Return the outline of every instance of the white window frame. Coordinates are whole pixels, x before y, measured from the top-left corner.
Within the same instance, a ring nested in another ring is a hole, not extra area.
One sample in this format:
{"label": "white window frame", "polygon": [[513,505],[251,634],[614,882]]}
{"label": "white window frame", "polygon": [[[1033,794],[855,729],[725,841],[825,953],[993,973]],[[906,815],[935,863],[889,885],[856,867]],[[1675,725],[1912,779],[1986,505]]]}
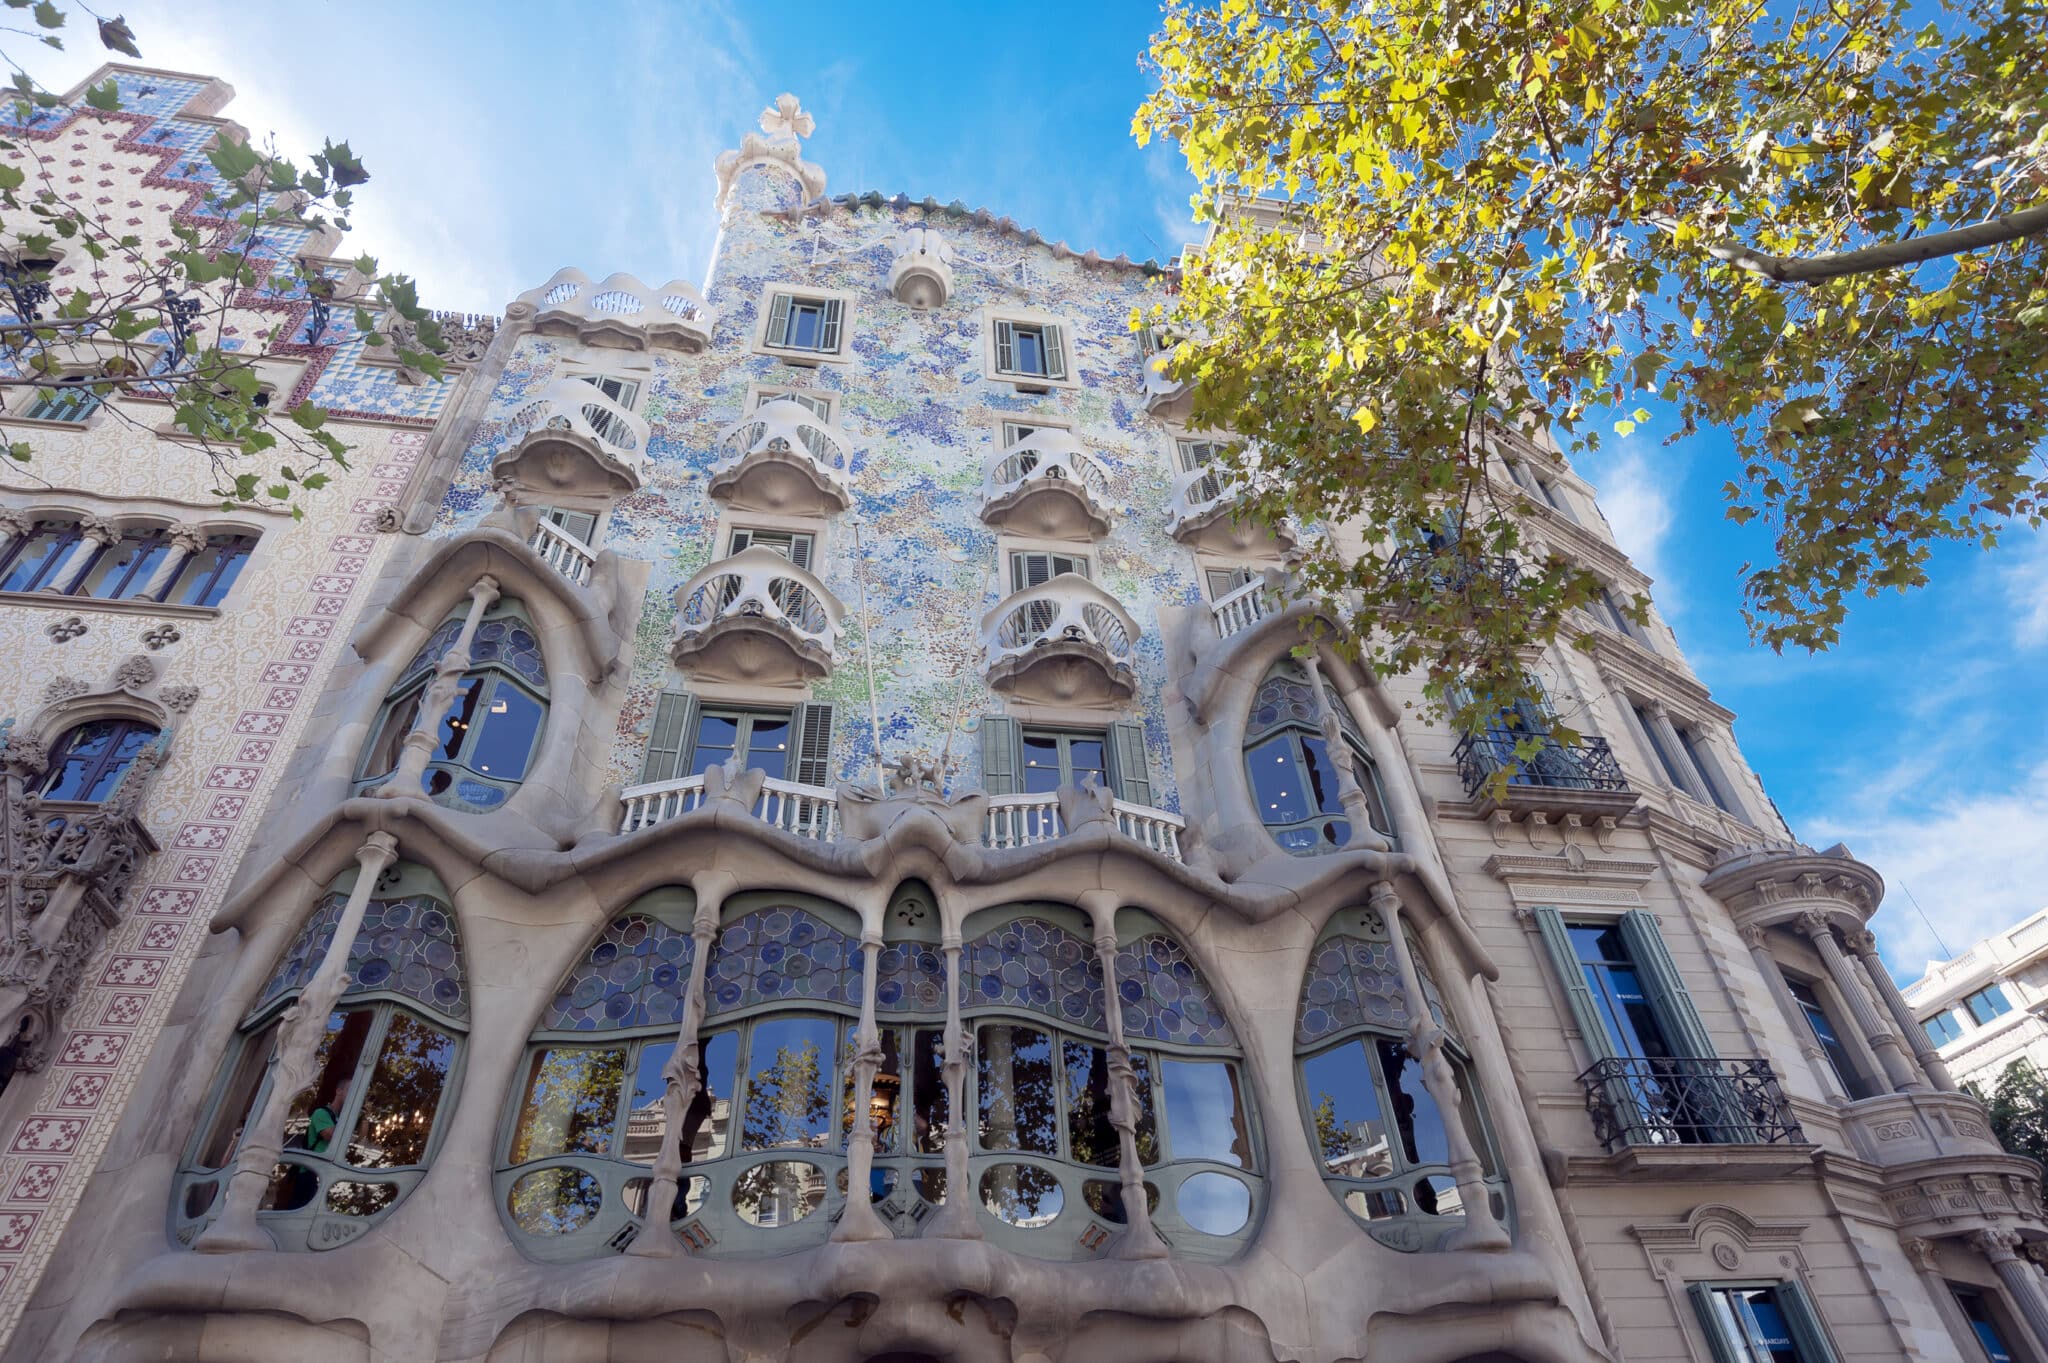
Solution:
{"label": "white window frame", "polygon": [[1093,545],[1078,545],[1070,541],[998,535],[999,574],[1005,597],[1027,589],[1015,580],[1013,554],[1043,553],[1081,560],[1087,565],[1086,580],[1097,582],[1096,574],[1101,571],[1102,565]]}
{"label": "white window frame", "polygon": [[[825,363],[846,363],[850,361],[855,319],[854,296],[850,291],[812,286],[791,281],[771,281],[762,288],[753,331],[751,349],[756,353],[767,355],[796,366],[813,367]],[[839,306],[840,324],[835,346],[832,350],[792,348],[770,342],[769,333],[778,297],[824,304],[836,302]]]}
{"label": "white window frame", "polygon": [[770,402],[784,398],[791,398],[821,402],[826,409],[821,418],[828,425],[837,426],[842,394],[831,389],[778,384],[748,383],[743,413],[751,414]]}
{"label": "white window frame", "polygon": [[[988,381],[1012,385],[1021,391],[1044,392],[1057,388],[1074,389],[1080,386],[1077,376],[1077,329],[1070,318],[1038,309],[990,307],[983,310],[980,326],[983,344],[984,374]],[[1024,374],[1000,371],[997,364],[997,332],[999,324],[1054,328],[1058,331],[1064,373],[1060,376]]]}
{"label": "white window frame", "polygon": [[[1219,558],[1206,555],[1197,555],[1197,569],[1204,597],[1212,606],[1220,597],[1210,581],[1210,574],[1248,575],[1247,581],[1259,581],[1268,567],[1277,568],[1282,564],[1272,560],[1240,560]],[[1247,583],[1241,582],[1228,590],[1234,591]]]}
{"label": "white window frame", "polygon": [[1007,449],[1017,442],[1009,437],[1009,429],[1013,426],[1030,426],[1033,431],[1056,430],[1072,433],[1073,423],[1064,417],[1042,416],[1032,413],[1001,412],[996,414],[991,424],[992,435],[997,449]]}

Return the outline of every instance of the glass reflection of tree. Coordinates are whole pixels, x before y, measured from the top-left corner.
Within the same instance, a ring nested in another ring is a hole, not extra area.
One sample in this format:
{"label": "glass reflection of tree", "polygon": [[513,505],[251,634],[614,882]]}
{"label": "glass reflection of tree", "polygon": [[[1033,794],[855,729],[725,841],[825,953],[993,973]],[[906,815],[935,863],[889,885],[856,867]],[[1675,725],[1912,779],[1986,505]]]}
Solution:
{"label": "glass reflection of tree", "polygon": [[512,1164],[575,1150],[601,1154],[607,1151],[625,1068],[624,1049],[552,1048],[536,1057],[528,1087],[527,1101],[511,1148]]}
{"label": "glass reflection of tree", "polygon": [[[1078,1163],[1107,1167],[1118,1166],[1121,1156],[1119,1134],[1113,1124],[1108,1056],[1105,1049],[1069,1039],[1064,1044],[1071,1156]],[[1132,1054],[1137,1147],[1141,1164],[1155,1164],[1159,1155],[1156,1123],[1152,1109],[1150,1069],[1146,1055]]]}
{"label": "glass reflection of tree", "polygon": [[[820,1046],[812,1039],[795,1046],[779,1046],[770,1064],[754,1068],[742,1116],[742,1138],[744,1149],[819,1147],[829,1124],[830,1098]],[[799,1162],[775,1161],[752,1165],[735,1180],[734,1203],[752,1211],[754,1223],[768,1227],[799,1218],[813,1195],[813,1167]]]}
{"label": "glass reflection of tree", "polygon": [[403,1013],[392,1015],[348,1150],[348,1163],[360,1168],[387,1168],[422,1164],[453,1050],[453,1041],[444,1033]]}

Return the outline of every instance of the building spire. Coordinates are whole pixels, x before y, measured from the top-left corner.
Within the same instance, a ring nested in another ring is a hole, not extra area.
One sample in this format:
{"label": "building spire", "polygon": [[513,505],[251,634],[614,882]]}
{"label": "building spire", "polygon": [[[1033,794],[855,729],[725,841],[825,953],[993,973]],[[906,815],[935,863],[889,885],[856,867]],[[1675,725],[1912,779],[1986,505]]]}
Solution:
{"label": "building spire", "polygon": [[824,169],[801,158],[801,140],[815,132],[815,121],[794,94],[784,92],[759,115],[760,132],[745,133],[739,148],[721,153],[715,163],[718,184],[717,205],[722,213],[736,181],[744,171],[757,168],[783,171],[794,179],[803,192],[802,204],[823,197],[826,180]]}

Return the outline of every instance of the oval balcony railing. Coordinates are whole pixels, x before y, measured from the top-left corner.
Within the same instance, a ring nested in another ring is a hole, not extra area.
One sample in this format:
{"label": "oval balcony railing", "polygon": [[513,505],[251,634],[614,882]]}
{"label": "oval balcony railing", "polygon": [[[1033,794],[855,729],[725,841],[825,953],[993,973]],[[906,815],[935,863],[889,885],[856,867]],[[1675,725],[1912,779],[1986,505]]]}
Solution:
{"label": "oval balcony railing", "polygon": [[1111,519],[1109,476],[1105,466],[1086,452],[1070,432],[1053,428],[1038,429],[990,456],[984,464],[984,503],[980,517],[990,525],[1015,532],[1059,538],[1098,538],[1110,531]]}
{"label": "oval balcony railing", "polygon": [[622,494],[639,489],[642,458],[651,434],[647,421],[608,398],[599,388],[578,378],[562,378],[551,383],[517,407],[506,424],[510,442],[494,461],[493,474],[535,489],[566,488]]}
{"label": "oval balcony railing", "polygon": [[1076,574],[1062,573],[1039,585],[1012,593],[984,616],[982,626],[986,673],[991,686],[1024,699],[1048,703],[1098,703],[1126,700],[1136,692],[1133,658],[1140,628],[1115,598],[1091,581]]}
{"label": "oval balcony railing", "polygon": [[711,468],[706,491],[713,497],[747,509],[800,514],[831,514],[845,510],[852,502],[847,482],[853,445],[847,434],[798,401],[784,397],[767,403],[720,432],[715,446],[720,456]]}
{"label": "oval balcony railing", "polygon": [[589,583],[594,566],[595,553],[589,546],[554,522],[543,518],[537,525],[529,544],[549,566],[569,581],[580,585]]}
{"label": "oval balcony railing", "polygon": [[1232,553],[1270,552],[1292,548],[1299,540],[1294,528],[1284,522],[1270,526],[1252,520],[1245,512],[1244,495],[1247,486],[1243,475],[1204,465],[1176,475],[1169,493],[1168,533],[1193,548]]}
{"label": "oval balcony railing", "polygon": [[[837,796],[833,789],[767,777],[751,812],[758,820],[814,841],[836,841],[839,835]],[[631,787],[622,792],[623,810],[620,833],[629,833],[673,820],[702,806],[705,796],[705,780],[702,774],[669,781]]]}
{"label": "oval balcony railing", "polygon": [[616,273],[597,284],[579,270],[564,267],[545,284],[521,295],[506,311],[511,320],[529,319],[536,330],[573,335],[584,341],[601,340],[638,349],[660,346],[695,352],[707,349],[717,315],[694,285],[676,279],[656,289],[625,273]]}
{"label": "oval balcony railing", "polygon": [[[1031,846],[1053,841],[1065,835],[1055,793],[1034,793],[989,796],[984,836],[985,845],[1000,850]],[[1182,862],[1181,837],[1186,825],[1181,815],[1120,799],[1112,804],[1119,832],[1178,862]]]}
{"label": "oval balcony railing", "polygon": [[678,614],[670,653],[677,663],[714,679],[746,682],[793,683],[827,676],[842,625],[842,606],[817,578],[770,549],[757,546],[708,565],[677,590]]}

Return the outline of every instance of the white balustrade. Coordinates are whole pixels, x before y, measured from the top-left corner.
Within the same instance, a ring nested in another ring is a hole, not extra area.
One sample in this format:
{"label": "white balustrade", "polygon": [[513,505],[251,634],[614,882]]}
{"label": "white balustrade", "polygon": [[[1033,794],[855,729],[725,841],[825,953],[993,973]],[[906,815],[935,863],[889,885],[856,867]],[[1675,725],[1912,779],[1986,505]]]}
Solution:
{"label": "white balustrade", "polygon": [[1058,809],[1056,795],[1052,793],[1018,794],[988,796],[984,841],[988,847],[1001,850],[1034,845],[1054,840],[1064,833]]}
{"label": "white balustrade", "polygon": [[1052,643],[1077,643],[1097,646],[1112,664],[1129,665],[1141,629],[1117,600],[1090,580],[1073,573],[1061,573],[1042,584],[1012,593],[984,616],[982,627],[987,663],[991,666]]}
{"label": "white balustrade", "polygon": [[769,548],[756,546],[708,565],[677,590],[678,612],[675,637],[680,643],[722,621],[747,619],[786,629],[800,642],[831,652],[843,630],[841,605],[816,577]]}
{"label": "white balustrade", "polygon": [[1239,587],[1212,604],[1212,615],[1220,637],[1229,638],[1271,613],[1275,608],[1266,582],[1262,575]]}
{"label": "white balustrade", "polygon": [[[853,442],[847,433],[795,399],[781,398],[766,403],[720,431],[714,444],[719,456],[709,471],[708,489],[713,496],[725,496],[760,465],[781,464],[802,468],[830,503],[824,510],[842,510],[852,502],[847,482]],[[770,495],[769,501],[780,502],[791,494]]]}
{"label": "white balustrade", "polygon": [[590,547],[551,520],[543,518],[538,523],[529,544],[551,568],[573,583],[585,584],[589,582],[594,565],[595,553]]}
{"label": "white balustrade", "polygon": [[702,774],[672,780],[630,787],[621,792],[624,809],[620,832],[627,833],[672,820],[701,806],[705,796],[705,781]]}
{"label": "white balustrade", "polygon": [[656,290],[628,274],[616,273],[596,284],[582,271],[564,267],[545,284],[521,295],[506,311],[511,319],[531,318],[533,326],[544,331],[564,331],[586,340],[597,334],[629,341],[641,348],[663,344],[695,352],[707,348],[717,315],[693,284],[674,279]]}
{"label": "white balustrade", "polygon": [[1112,802],[1119,830],[1127,836],[1178,862],[1182,861],[1180,839],[1186,824],[1181,815],[1119,799]]}
{"label": "white balustrade", "polygon": [[984,463],[984,518],[988,507],[1034,487],[1063,489],[1082,502],[1090,519],[1108,525],[1110,490],[1107,469],[1085,450],[1071,433],[1055,428],[1042,428],[991,454]]}
{"label": "white balustrade", "polygon": [[594,385],[577,378],[563,378],[552,382],[515,410],[507,425],[514,445],[536,435],[551,432],[566,432],[592,439],[606,455],[630,467],[636,467],[649,439],[651,431],[645,419],[617,404]]}
{"label": "white balustrade", "polygon": [[[806,838],[823,842],[836,841],[840,833],[836,793],[833,789],[767,777],[751,812],[763,822]],[[624,810],[619,832],[628,833],[668,822],[701,808],[705,800],[705,777],[700,774],[665,782],[629,787],[621,793]]]}

